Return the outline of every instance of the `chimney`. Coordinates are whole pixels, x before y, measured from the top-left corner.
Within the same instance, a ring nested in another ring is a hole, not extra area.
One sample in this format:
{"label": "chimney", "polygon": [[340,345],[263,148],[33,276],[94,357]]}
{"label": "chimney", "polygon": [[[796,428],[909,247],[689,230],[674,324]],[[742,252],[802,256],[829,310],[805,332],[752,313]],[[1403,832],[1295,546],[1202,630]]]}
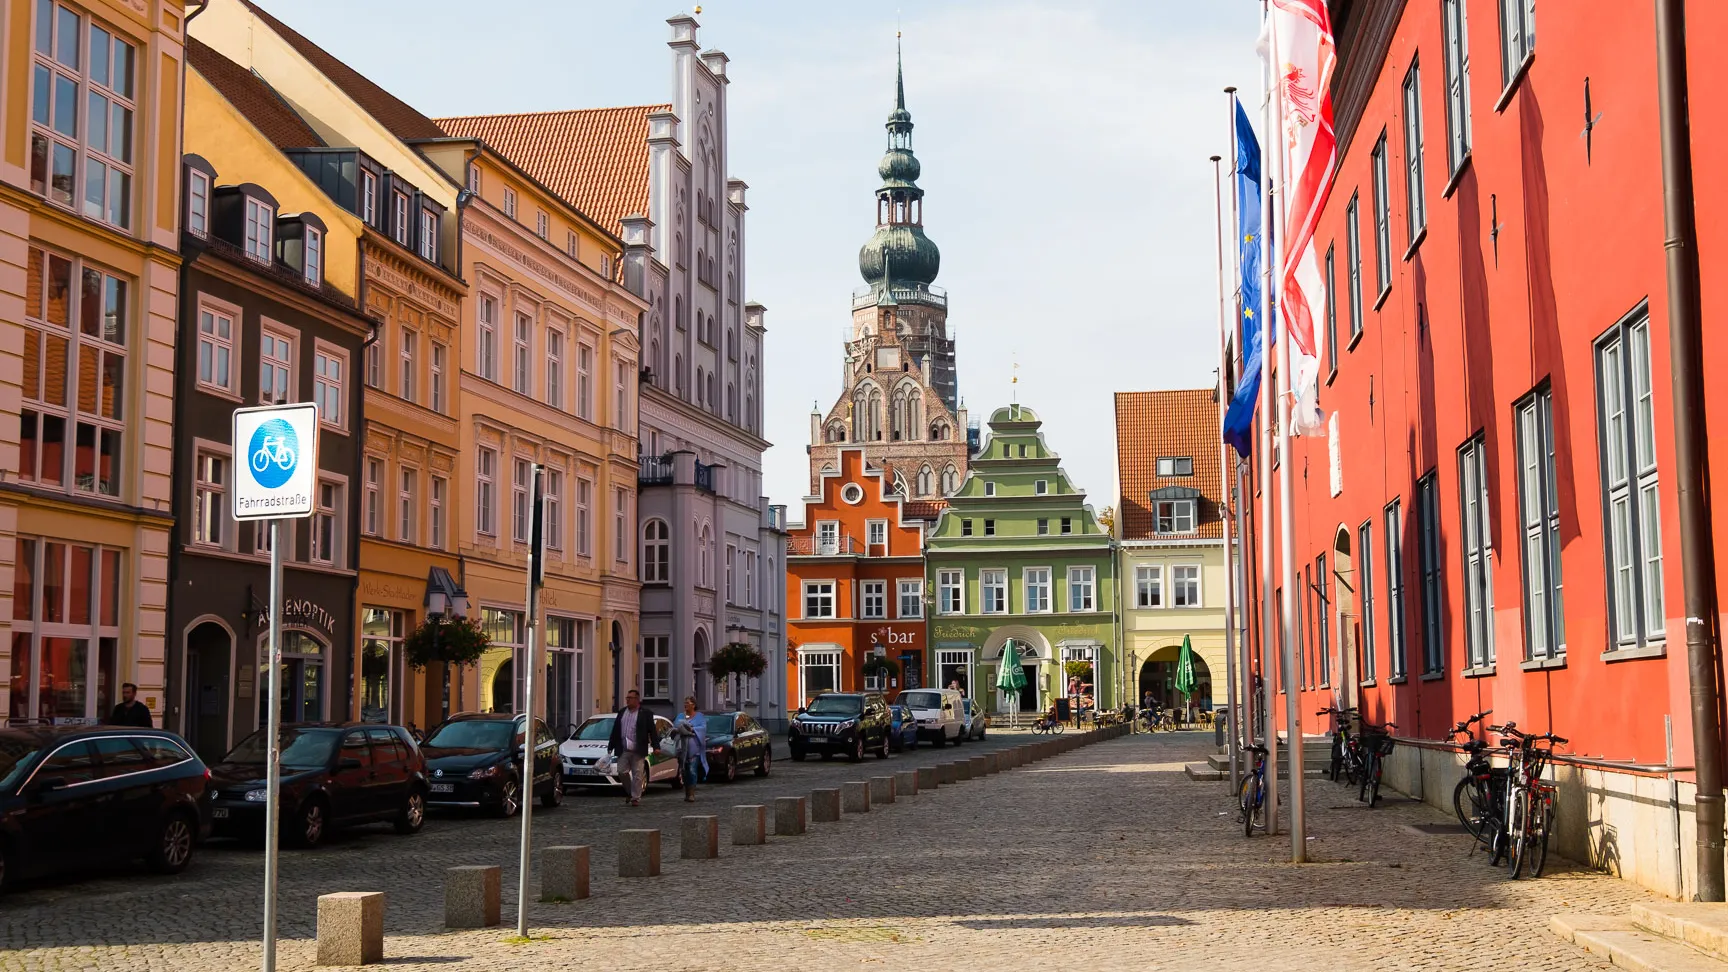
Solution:
{"label": "chimney", "polygon": [[810,427],[810,441],[811,445],[816,445],[821,444],[822,439],[821,434],[821,425],[822,417],[818,409],[817,404],[813,402],[812,410],[809,417]]}
{"label": "chimney", "polygon": [[653,248],[649,241],[649,234],[653,224],[649,218],[640,214],[633,214],[622,219],[624,250],[624,284],[629,291],[641,297],[647,297],[647,271]]}

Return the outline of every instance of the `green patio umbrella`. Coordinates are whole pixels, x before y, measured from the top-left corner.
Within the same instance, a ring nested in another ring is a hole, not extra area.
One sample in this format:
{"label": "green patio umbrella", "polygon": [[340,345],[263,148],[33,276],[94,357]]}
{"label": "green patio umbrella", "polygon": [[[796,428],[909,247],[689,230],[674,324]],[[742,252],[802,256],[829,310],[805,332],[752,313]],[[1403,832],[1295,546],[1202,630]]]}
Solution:
{"label": "green patio umbrella", "polygon": [[1026,678],[1022,668],[1018,648],[1011,639],[1004,646],[996,687],[1007,695],[1010,709],[1013,716],[1017,716],[1020,694],[1026,683]]}
{"label": "green patio umbrella", "polygon": [[1193,665],[1193,656],[1190,637],[1185,634],[1177,662],[1174,686],[1186,699],[1190,698],[1196,683]]}

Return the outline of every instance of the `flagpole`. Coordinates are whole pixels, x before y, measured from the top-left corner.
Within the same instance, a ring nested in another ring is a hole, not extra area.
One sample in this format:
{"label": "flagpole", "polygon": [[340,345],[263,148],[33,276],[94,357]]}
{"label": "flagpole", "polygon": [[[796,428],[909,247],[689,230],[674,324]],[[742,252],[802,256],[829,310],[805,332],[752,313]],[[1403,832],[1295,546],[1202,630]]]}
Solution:
{"label": "flagpole", "polygon": [[1225,638],[1229,731],[1226,737],[1232,794],[1240,792],[1239,750],[1235,734],[1235,723],[1237,719],[1234,584],[1231,568],[1232,556],[1232,532],[1229,517],[1230,447],[1223,442],[1223,421],[1229,403],[1227,320],[1225,297],[1222,214],[1222,181],[1219,156],[1210,156],[1214,171],[1215,197],[1215,225],[1219,328],[1218,341],[1218,402],[1221,491],[1219,498],[1224,507],[1220,516],[1224,556],[1226,621]]}
{"label": "flagpole", "polygon": [[[1279,806],[1277,728],[1275,714],[1275,678],[1284,666],[1278,641],[1268,651],[1266,643],[1276,628],[1271,592],[1274,588],[1271,546],[1271,515],[1273,442],[1272,427],[1272,389],[1266,373],[1272,351],[1275,300],[1272,287],[1270,239],[1275,188],[1266,147],[1272,137],[1271,120],[1271,67],[1269,62],[1263,63],[1262,92],[1261,198],[1262,204],[1259,237],[1261,257],[1261,306],[1257,309],[1261,334],[1262,369],[1259,390],[1260,441],[1259,452],[1260,495],[1259,546],[1261,577],[1261,636],[1263,653],[1262,706],[1266,719],[1267,834],[1278,834]],[[1268,14],[1263,0],[1263,19]]]}
{"label": "flagpole", "polygon": [[[1240,705],[1232,728],[1241,746],[1253,743],[1252,728],[1253,724],[1252,673],[1249,648],[1250,591],[1245,556],[1251,545],[1248,541],[1247,494],[1242,484],[1243,459],[1231,457],[1231,449],[1224,452],[1230,485],[1225,494],[1232,497],[1230,512],[1234,519],[1236,548],[1227,562],[1236,586],[1236,597],[1232,603],[1241,603],[1244,609],[1238,616],[1237,635],[1238,674],[1234,685]],[[1237,366],[1238,387],[1246,362],[1241,321],[1241,292],[1240,221],[1238,190],[1240,169],[1239,147],[1236,126],[1237,105],[1236,88],[1230,85],[1224,89],[1229,99],[1230,183],[1230,217],[1227,225],[1232,228],[1234,243],[1230,248],[1231,280],[1235,281],[1234,297],[1229,300],[1229,332]]]}

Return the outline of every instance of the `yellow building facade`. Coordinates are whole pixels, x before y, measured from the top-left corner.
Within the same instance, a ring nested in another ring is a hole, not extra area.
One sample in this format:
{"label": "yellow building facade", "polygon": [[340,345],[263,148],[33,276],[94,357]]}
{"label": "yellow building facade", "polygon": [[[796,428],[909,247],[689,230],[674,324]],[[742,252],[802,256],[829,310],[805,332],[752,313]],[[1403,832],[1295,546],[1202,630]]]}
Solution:
{"label": "yellow building facade", "polygon": [[173,380],[180,210],[178,197],[185,5],[177,0],[0,0],[0,414],[0,623],[7,645],[0,653],[0,714],[15,723],[88,721],[107,716],[125,681],[139,685],[139,697],[159,719],[166,707],[164,658],[170,518]]}

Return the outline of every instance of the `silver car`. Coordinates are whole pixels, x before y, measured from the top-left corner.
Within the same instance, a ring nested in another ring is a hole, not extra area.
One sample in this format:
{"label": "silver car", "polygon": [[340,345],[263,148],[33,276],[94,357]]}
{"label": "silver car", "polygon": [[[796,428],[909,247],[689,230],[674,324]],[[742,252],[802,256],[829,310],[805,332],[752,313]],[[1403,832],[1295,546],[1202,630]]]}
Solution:
{"label": "silver car", "polygon": [[[612,712],[588,718],[558,746],[562,768],[561,782],[565,792],[580,787],[617,787],[622,785],[617,767],[608,757],[608,744],[616,717]],[[676,788],[682,785],[679,763],[668,744],[648,756],[648,783],[662,782]],[[672,723],[664,717],[656,715],[655,722],[657,731],[662,740],[669,740]]]}

